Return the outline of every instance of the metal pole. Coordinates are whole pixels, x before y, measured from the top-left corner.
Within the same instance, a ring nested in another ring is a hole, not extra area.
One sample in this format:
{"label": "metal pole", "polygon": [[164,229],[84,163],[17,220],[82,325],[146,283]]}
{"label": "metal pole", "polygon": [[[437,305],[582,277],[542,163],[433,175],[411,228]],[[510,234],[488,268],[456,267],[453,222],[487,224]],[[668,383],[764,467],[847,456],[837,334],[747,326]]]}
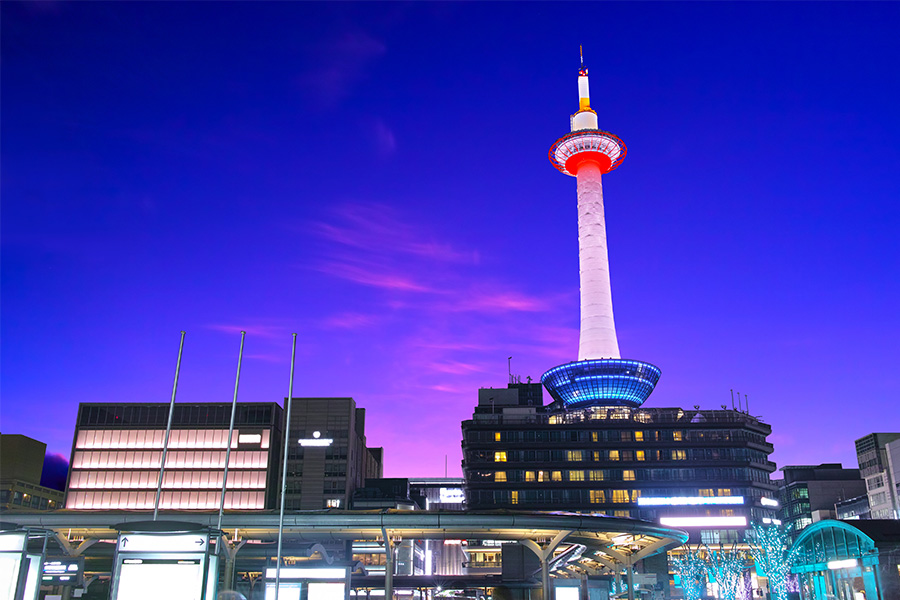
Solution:
{"label": "metal pole", "polygon": [[157,520],[164,474],[166,459],[173,417],[176,394],[179,374],[180,370],[185,333],[185,331],[181,331],[181,335],[177,362],[169,411],[168,420],[164,441],[154,507],[153,521]]}
{"label": "metal pole", "polygon": [[394,568],[393,543],[384,526],[382,526],[382,532],[384,540],[385,550],[386,556],[384,588],[384,600],[393,600],[393,575]]}
{"label": "metal pole", "polygon": [[[238,391],[243,351],[245,335],[246,331],[241,331],[241,338],[236,379],[235,383],[232,407],[224,468],[220,502],[217,525],[217,530],[221,530],[225,501],[228,472],[235,420]],[[219,538],[220,546],[224,540],[224,536]]]}
{"label": "metal pole", "polygon": [[274,600],[278,600],[280,583],[280,563],[282,555],[283,539],[283,527],[286,491],[286,481],[288,457],[288,451],[290,444],[290,431],[295,359],[297,333],[292,333],[292,351],[290,372],[289,393],[287,399],[284,433],[284,446],[281,497],[279,519],[277,552],[276,569],[276,584]]}

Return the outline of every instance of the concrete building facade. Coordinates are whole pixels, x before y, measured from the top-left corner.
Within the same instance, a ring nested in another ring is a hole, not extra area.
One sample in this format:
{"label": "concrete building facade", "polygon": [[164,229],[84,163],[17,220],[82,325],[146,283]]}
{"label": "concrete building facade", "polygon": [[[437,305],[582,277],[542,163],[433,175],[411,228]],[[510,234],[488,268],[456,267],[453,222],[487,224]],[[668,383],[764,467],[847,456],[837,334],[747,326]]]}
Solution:
{"label": "concrete building facade", "polygon": [[866,485],[858,469],[844,469],[840,463],[829,463],[816,466],[786,466],[781,469],[784,476],[782,480],[778,480],[780,501],[779,518],[789,530],[792,538],[796,539],[804,528],[813,523],[823,520],[836,518],[836,504],[843,501],[865,494]]}
{"label": "concrete building facade", "polygon": [[365,409],[357,407],[353,398],[293,398],[291,405],[285,507],[290,510],[306,510],[328,508],[348,508],[355,489],[363,487],[367,478],[374,479],[383,477],[383,448],[367,448],[365,432]]}
{"label": "concrete building facade", "polygon": [[[871,519],[900,519],[900,498],[898,498],[898,486],[900,479],[900,454],[900,433],[873,433],[859,439],[855,442],[860,471],[866,483]],[[892,464],[889,458],[888,444],[896,456]]]}

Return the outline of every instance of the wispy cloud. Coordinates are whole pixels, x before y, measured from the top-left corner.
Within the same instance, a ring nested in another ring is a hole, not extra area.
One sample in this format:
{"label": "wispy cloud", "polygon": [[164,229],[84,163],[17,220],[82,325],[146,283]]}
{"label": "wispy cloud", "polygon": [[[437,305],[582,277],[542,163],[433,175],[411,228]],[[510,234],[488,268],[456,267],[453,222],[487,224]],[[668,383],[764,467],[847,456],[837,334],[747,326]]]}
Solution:
{"label": "wispy cloud", "polygon": [[508,290],[506,291],[482,291],[467,294],[454,303],[445,305],[445,309],[452,312],[456,311],[495,312],[537,312],[549,310],[550,305],[545,299],[527,295],[516,291]]}
{"label": "wispy cloud", "polygon": [[354,330],[372,326],[381,320],[379,317],[370,314],[352,313],[343,313],[325,319],[320,322],[321,326],[327,329],[343,329]]}
{"label": "wispy cloud", "polygon": [[243,331],[246,332],[248,337],[260,337],[270,339],[285,337],[286,331],[282,326],[264,325],[253,325],[215,324],[210,324],[205,327],[212,330],[232,334],[238,334]]}
{"label": "wispy cloud", "polygon": [[448,244],[425,238],[421,232],[421,228],[401,219],[395,209],[384,204],[370,203],[354,203],[341,206],[334,211],[337,222],[318,222],[312,224],[312,231],[321,237],[348,247],[362,249],[381,255],[404,255],[445,262],[476,263],[478,259],[477,253],[460,251]]}
{"label": "wispy cloud", "polygon": [[383,289],[407,292],[431,292],[432,290],[426,285],[416,282],[411,276],[398,273],[389,272],[371,265],[367,266],[331,261],[320,266],[319,270],[330,275],[364,285]]}
{"label": "wispy cloud", "polygon": [[427,365],[426,368],[431,371],[436,372],[454,374],[466,374],[476,372],[481,372],[485,371],[484,366],[476,364],[454,361],[444,361],[440,362],[434,362]]}
{"label": "wispy cloud", "polygon": [[319,107],[333,107],[350,94],[353,87],[365,78],[367,70],[375,60],[387,52],[386,44],[363,31],[344,31],[341,35],[321,43],[314,48],[312,56],[315,67],[300,78],[300,86]]}

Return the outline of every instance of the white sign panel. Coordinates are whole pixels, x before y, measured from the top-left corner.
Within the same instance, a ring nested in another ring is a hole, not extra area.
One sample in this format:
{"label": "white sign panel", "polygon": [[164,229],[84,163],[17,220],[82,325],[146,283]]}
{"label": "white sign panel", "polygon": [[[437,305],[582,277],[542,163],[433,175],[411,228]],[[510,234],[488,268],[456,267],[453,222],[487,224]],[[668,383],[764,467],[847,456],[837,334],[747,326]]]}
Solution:
{"label": "white sign panel", "polygon": [[25,537],[25,533],[16,532],[18,533],[14,533],[4,534],[0,535],[0,551],[5,552],[20,552],[23,550]]}
{"label": "white sign panel", "polygon": [[208,540],[207,536],[195,534],[163,535],[131,534],[121,534],[119,538],[119,544],[118,548],[120,552],[206,552]]}
{"label": "white sign panel", "polygon": [[122,564],[119,571],[117,600],[158,600],[162,598],[169,600],[201,600],[201,591],[203,574],[202,565],[193,561],[174,561],[169,563],[156,563]]}

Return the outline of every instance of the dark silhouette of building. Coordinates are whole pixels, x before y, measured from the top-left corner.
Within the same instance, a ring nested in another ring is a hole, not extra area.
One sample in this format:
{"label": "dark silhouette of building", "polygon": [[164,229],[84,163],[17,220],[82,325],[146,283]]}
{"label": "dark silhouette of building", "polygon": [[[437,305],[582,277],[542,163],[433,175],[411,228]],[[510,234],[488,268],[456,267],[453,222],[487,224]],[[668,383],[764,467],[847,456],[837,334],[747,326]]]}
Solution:
{"label": "dark silhouette of building", "polygon": [[0,434],[0,508],[7,510],[27,509],[52,510],[62,507],[64,495],[62,490],[52,488],[41,484],[46,452],[46,444],[23,435],[13,434]]}

